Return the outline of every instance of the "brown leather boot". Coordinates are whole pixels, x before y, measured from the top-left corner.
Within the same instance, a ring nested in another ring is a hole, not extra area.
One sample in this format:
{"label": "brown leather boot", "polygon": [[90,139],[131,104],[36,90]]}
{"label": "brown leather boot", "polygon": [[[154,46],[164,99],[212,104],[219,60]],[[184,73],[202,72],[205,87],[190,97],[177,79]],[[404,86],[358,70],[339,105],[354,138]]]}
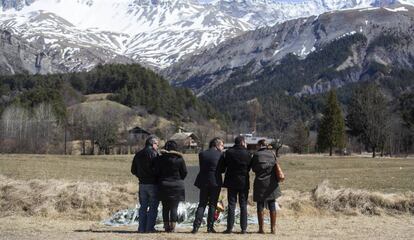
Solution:
{"label": "brown leather boot", "polygon": [[276,233],[276,211],[270,211],[271,228],[271,233],[274,234]]}
{"label": "brown leather boot", "polygon": [[170,222],[170,232],[175,232],[176,222]]}
{"label": "brown leather boot", "polygon": [[259,228],[258,233],[260,234],[264,234],[263,225],[264,227],[264,211],[258,211],[257,213]]}

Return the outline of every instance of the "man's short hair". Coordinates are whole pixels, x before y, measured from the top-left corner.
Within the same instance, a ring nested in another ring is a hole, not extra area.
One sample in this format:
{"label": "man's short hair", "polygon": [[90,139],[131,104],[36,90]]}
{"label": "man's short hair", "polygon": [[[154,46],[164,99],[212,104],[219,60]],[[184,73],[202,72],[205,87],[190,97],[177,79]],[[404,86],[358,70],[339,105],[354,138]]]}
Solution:
{"label": "man's short hair", "polygon": [[266,139],[261,139],[258,141],[258,145],[261,146],[267,146],[266,141]]}
{"label": "man's short hair", "polygon": [[157,137],[154,135],[150,135],[146,140],[145,145],[147,146],[151,146],[159,141],[158,137]]}
{"label": "man's short hair", "polygon": [[245,143],[245,139],[244,136],[237,136],[234,141],[235,145],[241,145],[244,141]]}
{"label": "man's short hair", "polygon": [[217,137],[213,138],[209,143],[209,148],[217,147],[220,143],[220,142],[224,142],[223,141],[221,138]]}

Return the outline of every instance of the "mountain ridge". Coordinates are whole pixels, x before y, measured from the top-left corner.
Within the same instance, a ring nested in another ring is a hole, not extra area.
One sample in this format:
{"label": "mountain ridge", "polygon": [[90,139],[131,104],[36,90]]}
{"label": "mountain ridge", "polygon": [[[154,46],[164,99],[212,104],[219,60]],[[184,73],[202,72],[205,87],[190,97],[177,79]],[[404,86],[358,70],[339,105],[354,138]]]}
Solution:
{"label": "mountain ridge", "polygon": [[[116,54],[155,69],[165,68],[178,61],[186,55],[213,47],[226,40],[258,27],[269,26],[285,20],[324,12],[339,9],[394,4],[394,0],[379,1],[375,0],[348,0],[344,1],[326,0],[299,1],[231,0],[214,1],[203,3],[193,0],[123,0],[109,3],[106,1],[92,0],[72,1],[66,0],[1,0],[0,28],[38,47],[37,54],[42,53],[47,57],[49,52],[64,51],[68,44],[76,48],[82,49],[85,45],[89,48],[104,48],[108,53],[110,59],[94,60],[103,63],[107,62]],[[77,63],[81,67],[75,68],[50,67],[39,71],[32,71],[33,67],[25,68],[30,72],[52,72],[70,71],[78,69],[86,70],[90,69],[88,60],[76,55],[66,54],[72,59],[80,58]],[[57,59],[51,57],[52,61]]]}
{"label": "mountain ridge", "polygon": [[[300,59],[305,59],[312,52],[321,50],[326,44],[341,38],[359,33],[365,36],[369,43],[382,34],[388,31],[392,34],[402,32],[409,34],[412,30],[414,8],[407,5],[396,5],[392,8],[375,8],[343,11],[326,13],[316,17],[311,17],[292,20],[271,27],[263,28],[248,32],[242,35],[224,42],[213,49],[208,50],[198,55],[193,55],[164,70],[163,74],[169,77],[173,84],[191,88],[200,96],[226,82],[238,69],[248,66],[253,77],[248,81],[241,80],[239,84],[252,83],[258,81],[254,76],[260,74],[264,69],[279,65],[281,60],[289,54],[294,54]],[[412,46],[408,45],[403,49],[398,49],[394,52],[378,50],[370,55],[355,52],[333,71],[339,72],[348,68],[355,66],[365,67],[368,62],[377,62],[381,64],[411,69],[413,66],[410,59],[414,55]],[[307,90],[312,94],[317,92],[318,86],[307,86]],[[292,95],[303,95],[299,92],[291,92]],[[354,77],[355,82],[360,77]]]}

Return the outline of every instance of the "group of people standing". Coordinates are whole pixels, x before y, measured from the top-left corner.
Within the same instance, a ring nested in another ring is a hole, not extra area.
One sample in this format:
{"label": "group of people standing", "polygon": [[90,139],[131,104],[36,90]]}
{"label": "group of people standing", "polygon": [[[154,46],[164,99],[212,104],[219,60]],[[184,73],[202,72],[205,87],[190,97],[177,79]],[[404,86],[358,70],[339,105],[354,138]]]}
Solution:
{"label": "group of people standing", "polygon": [[181,153],[177,151],[177,143],[174,141],[167,141],[163,149],[158,152],[159,139],[153,135],[146,140],[144,149],[135,154],[131,168],[131,173],[138,177],[139,181],[139,190],[138,195],[140,207],[139,210],[139,220],[138,233],[147,233],[156,232],[154,227],[158,213],[159,200],[162,202],[162,213],[165,231],[170,232],[174,232],[178,218],[177,211],[179,202],[185,200],[185,193],[184,180],[187,174],[187,170],[185,162]]}
{"label": "group of people standing", "polygon": [[[242,135],[235,138],[233,147],[224,152],[224,144],[222,139],[216,137],[210,141],[208,150],[199,153],[199,160],[200,170],[195,181],[194,185],[200,189],[199,202],[195,215],[192,233],[197,233],[201,225],[205,210],[208,205],[207,228],[207,233],[215,233],[214,224],[215,219],[214,215],[222,187],[227,188],[228,209],[227,228],[223,233],[232,233],[235,220],[235,210],[238,199],[240,210],[240,225],[242,234],[247,233],[247,203],[250,185],[249,175],[250,169],[256,174],[253,186],[253,201],[257,202],[257,214],[259,226],[259,233],[264,233],[263,227],[264,223],[264,208],[268,208],[270,212],[271,232],[275,234],[276,220],[276,206],[275,201],[281,194],[279,186],[279,180],[276,175],[275,167],[277,161],[274,152],[268,148],[264,139],[258,142],[259,149],[252,155],[247,149],[246,141]],[[155,224],[159,201],[162,201],[164,229],[168,232],[174,232],[176,223],[178,219],[177,214],[178,203],[185,200],[184,180],[187,174],[186,166],[182,154],[177,151],[177,144],[173,141],[167,141],[163,150],[158,152],[158,139],[154,137],[149,137],[146,142],[146,147],[136,154],[132,164],[131,171],[139,180],[139,223],[138,232],[142,233],[155,232]],[[225,175],[223,183],[222,176],[223,172]]]}

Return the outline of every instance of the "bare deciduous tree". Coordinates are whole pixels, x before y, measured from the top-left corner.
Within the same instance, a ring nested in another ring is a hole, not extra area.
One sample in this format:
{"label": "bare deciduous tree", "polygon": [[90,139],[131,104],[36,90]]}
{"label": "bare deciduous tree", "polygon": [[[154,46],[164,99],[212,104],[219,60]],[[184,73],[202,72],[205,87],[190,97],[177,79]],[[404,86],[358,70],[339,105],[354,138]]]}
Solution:
{"label": "bare deciduous tree", "polygon": [[291,126],[289,130],[290,130],[289,144],[293,149],[293,151],[300,154],[304,153],[307,149],[309,145],[309,130],[308,128],[302,120],[298,120],[295,124]]}
{"label": "bare deciduous tree", "polygon": [[50,104],[43,103],[35,107],[31,112],[21,107],[13,105],[5,109],[1,117],[2,125],[2,136],[5,141],[6,139],[7,144],[2,144],[2,151],[11,152],[43,153],[55,152],[59,152],[58,148],[61,143],[59,136],[62,129],[61,128]]}
{"label": "bare deciduous tree", "polygon": [[247,104],[250,117],[250,128],[252,133],[255,133],[257,130],[257,121],[258,117],[262,114],[262,107],[258,99],[256,98],[253,99],[248,101],[247,100]]}
{"label": "bare deciduous tree", "polygon": [[266,111],[266,115],[271,117],[266,121],[267,127],[271,132],[271,136],[276,140],[272,145],[276,152],[277,156],[279,156],[279,152],[280,150],[286,142],[288,137],[288,128],[293,123],[294,115],[291,110],[287,106],[274,101],[268,101],[263,111]]}
{"label": "bare deciduous tree", "polygon": [[72,135],[72,138],[81,141],[81,154],[84,155],[88,154],[86,151],[86,142],[90,137],[90,128],[87,117],[81,110],[80,108],[75,108],[73,112],[70,115],[68,121]]}

